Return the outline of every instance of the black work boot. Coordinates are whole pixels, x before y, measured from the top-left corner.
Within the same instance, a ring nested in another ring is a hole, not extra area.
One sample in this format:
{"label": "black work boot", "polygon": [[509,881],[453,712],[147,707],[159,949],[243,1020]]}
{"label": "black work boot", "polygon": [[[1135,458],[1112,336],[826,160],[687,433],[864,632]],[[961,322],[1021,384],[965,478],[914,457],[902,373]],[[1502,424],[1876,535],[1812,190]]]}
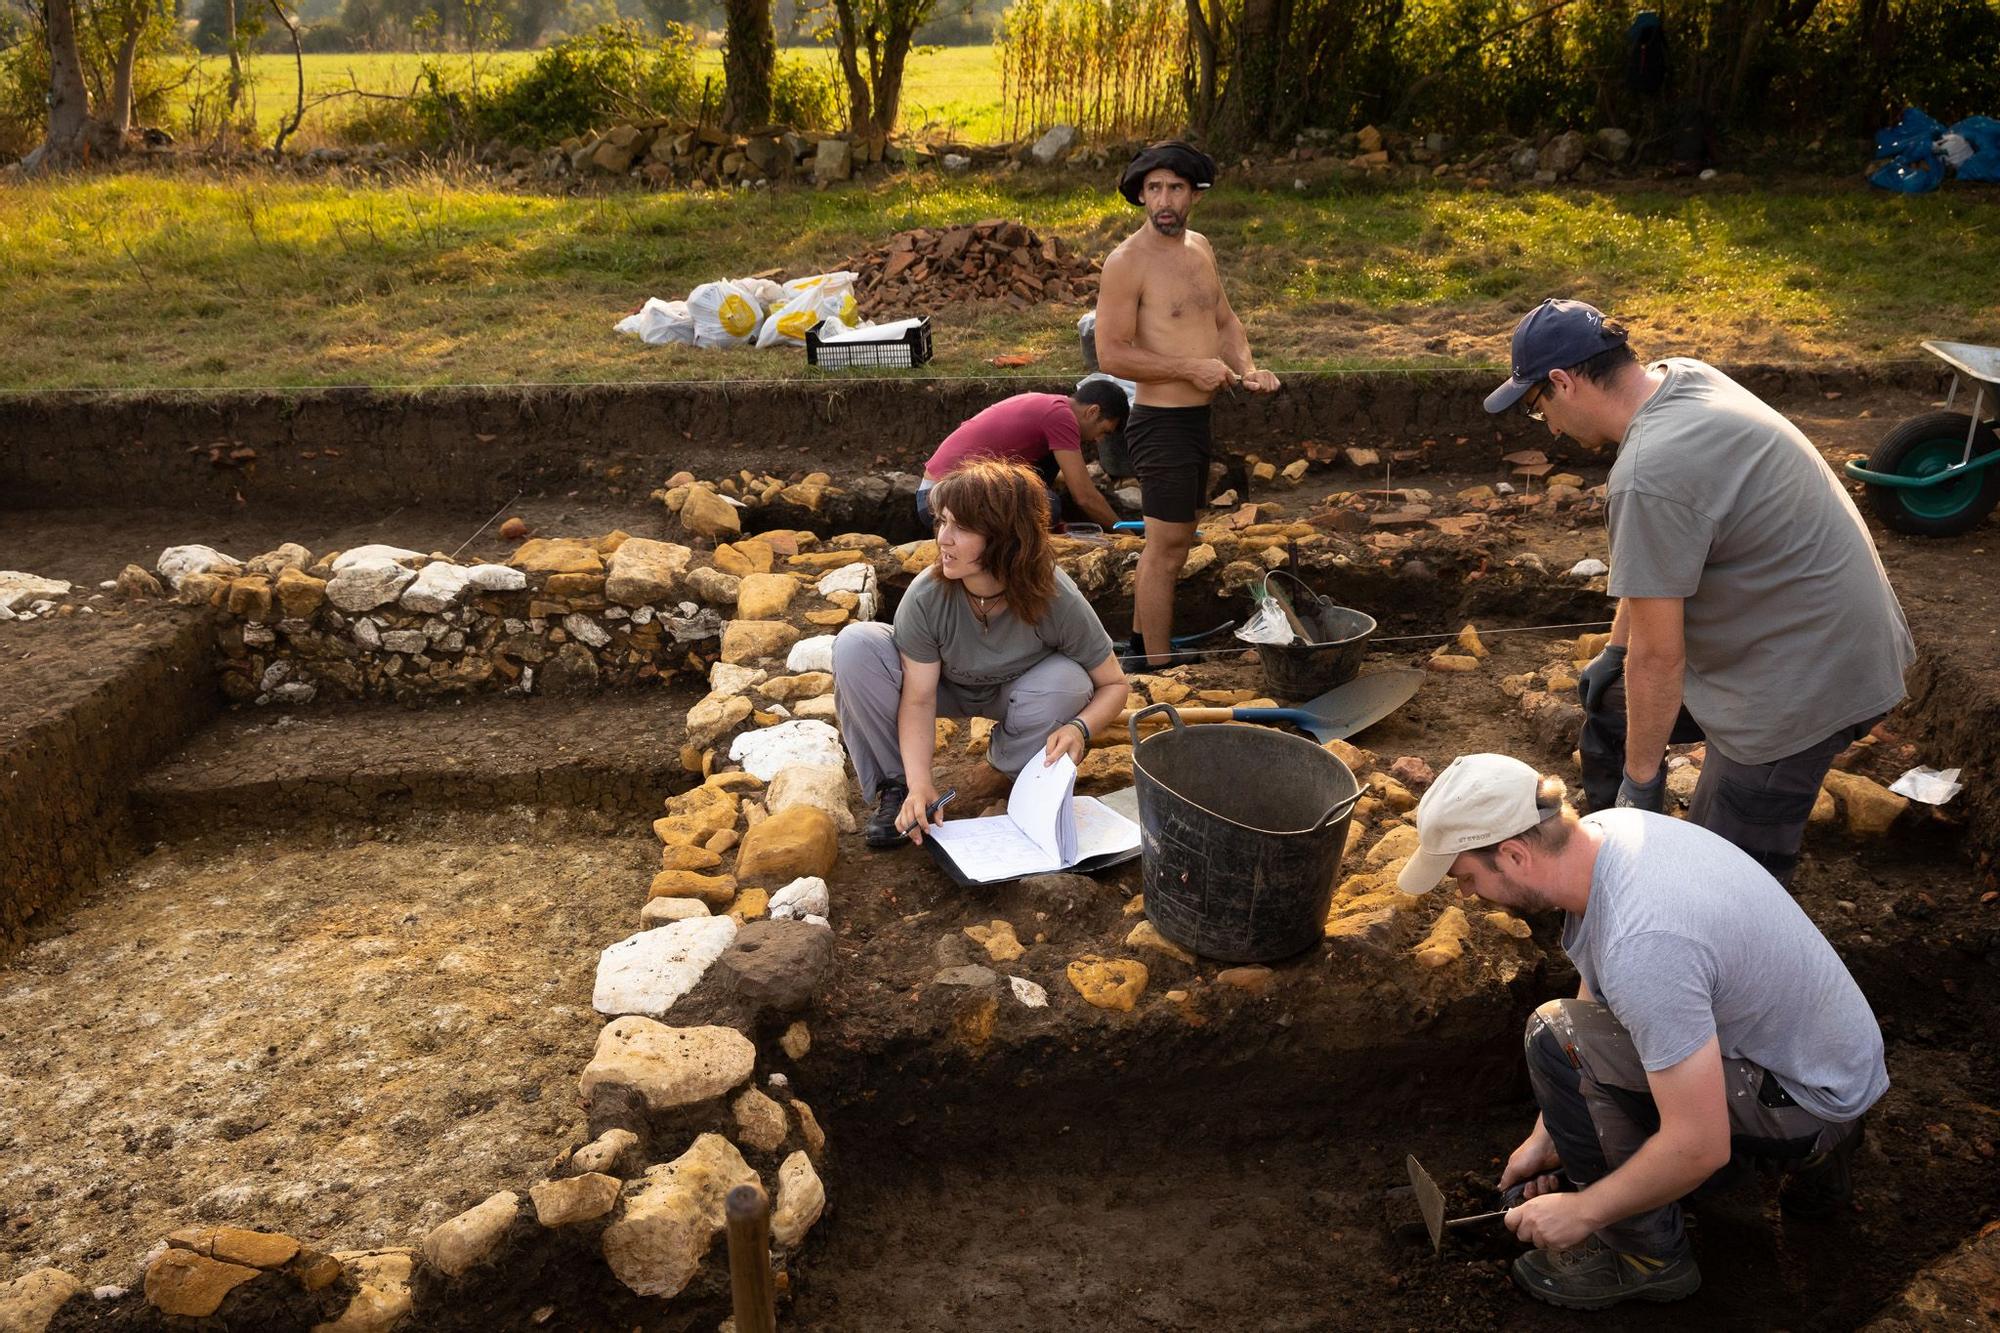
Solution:
{"label": "black work boot", "polygon": [[1691,1255],[1668,1259],[1626,1254],[1606,1247],[1594,1238],[1579,1248],[1559,1252],[1538,1249],[1519,1256],[1513,1266],[1513,1279],[1524,1291],[1539,1300],[1562,1307],[1583,1310],[1601,1309],[1629,1299],[1668,1303],[1693,1294],[1700,1286],[1700,1273]]}
{"label": "black work boot", "polygon": [[1829,1150],[1811,1155],[1779,1182],[1780,1209],[1788,1216],[1808,1221],[1826,1220],[1843,1211],[1852,1199],[1851,1163],[1864,1135],[1865,1122],[1859,1122],[1842,1141]]}
{"label": "black work boot", "polygon": [[877,808],[866,825],[864,839],[867,846],[876,849],[887,849],[908,843],[907,837],[897,829],[897,823],[902,807],[908,796],[908,786],[900,781],[891,780],[882,782],[876,789]]}

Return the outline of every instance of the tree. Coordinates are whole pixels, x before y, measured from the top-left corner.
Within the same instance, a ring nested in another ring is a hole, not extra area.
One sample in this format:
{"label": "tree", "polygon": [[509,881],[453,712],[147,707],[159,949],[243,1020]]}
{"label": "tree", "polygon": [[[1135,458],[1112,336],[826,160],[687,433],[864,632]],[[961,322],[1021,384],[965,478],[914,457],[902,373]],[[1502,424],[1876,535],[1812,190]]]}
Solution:
{"label": "tree", "polygon": [[850,131],[878,142],[886,139],[896,123],[908,53],[917,30],[935,14],[938,0],[832,0],[835,16],[835,37],[840,67],[848,90]]}
{"label": "tree", "polygon": [[116,3],[100,3],[95,11],[99,22],[109,19],[118,35],[112,73],[113,81],[103,118],[113,133],[120,138],[132,126],[139,52],[151,24],[173,22],[172,9],[156,6],[155,0],[120,0]]}
{"label": "tree", "polygon": [[25,158],[22,166],[29,172],[70,163],[95,155],[102,156],[116,153],[118,141],[101,122],[91,120],[77,33],[73,0],[44,0],[41,17],[49,57],[50,85],[48,121],[43,143]]}
{"label": "tree", "polygon": [[51,95],[47,141],[50,146],[66,146],[80,141],[88,118],[88,104],[76,34],[73,0],[46,0],[44,12],[46,38],[50,57]]}
{"label": "tree", "polygon": [[282,153],[287,139],[297,131],[305,113],[305,77],[303,65],[303,50],[299,27],[294,17],[285,10],[283,0],[270,0],[270,6],[281,24],[289,34],[295,58],[295,102],[293,110],[282,119],[273,144],[273,152]]}
{"label": "tree", "polygon": [[726,26],[723,52],[724,58],[725,88],[722,123],[724,130],[742,132],[768,124],[771,116],[771,91],[775,71],[776,47],[770,0],[726,0]]}
{"label": "tree", "polygon": [[1189,35],[1195,58],[1188,82],[1190,122],[1219,148],[1232,152],[1259,142],[1285,142],[1306,123],[1344,123],[1365,111],[1365,102],[1378,101],[1394,33],[1403,16],[1404,0],[1240,0],[1226,7],[1217,1],[1187,0]]}

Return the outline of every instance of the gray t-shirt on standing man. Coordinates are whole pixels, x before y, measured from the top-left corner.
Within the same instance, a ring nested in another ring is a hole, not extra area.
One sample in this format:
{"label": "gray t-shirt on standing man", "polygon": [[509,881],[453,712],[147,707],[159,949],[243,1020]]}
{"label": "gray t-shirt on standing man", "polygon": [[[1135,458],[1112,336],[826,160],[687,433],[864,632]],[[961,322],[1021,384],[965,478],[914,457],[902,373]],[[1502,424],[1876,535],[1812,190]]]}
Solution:
{"label": "gray t-shirt on standing man", "polygon": [[1743,851],[1707,829],[1662,815],[1622,808],[1591,814],[1580,821],[1603,834],[1584,915],[1565,915],[1562,944],[1592,996],[1607,1006],[1629,1033],[1647,1072],[1675,1067],[1716,1036],[1723,1060],[1748,1059],[1772,1073],[1800,1106],[1829,1122],[1848,1122],[1866,1111],[1889,1087],[1882,1037],[1871,1007],[1831,945],[1786,890]]}
{"label": "gray t-shirt on standing man", "polygon": [[955,687],[960,702],[973,709],[991,702],[1003,688],[1052,653],[1061,653],[1088,670],[1102,663],[1112,652],[1112,641],[1097,615],[1068,574],[1055,568],[1055,594],[1035,625],[1028,625],[1003,606],[993,612],[982,626],[956,581],[941,578],[929,568],[915,578],[894,615],[894,636],[897,650],[914,662],[942,662],[941,676]]}
{"label": "gray t-shirt on standing man", "polygon": [[1798,753],[1841,729],[1886,713],[1904,697],[1903,674],[1916,655],[1912,638],[1864,522],[1848,493],[1801,431],[1742,386],[1699,360],[1672,358],[1655,364],[1666,380],[1633,417],[1609,475],[1607,519],[1611,546],[1609,592],[1616,598],[1685,598],[1685,705],[1719,751],[1741,764],[1764,764]]}

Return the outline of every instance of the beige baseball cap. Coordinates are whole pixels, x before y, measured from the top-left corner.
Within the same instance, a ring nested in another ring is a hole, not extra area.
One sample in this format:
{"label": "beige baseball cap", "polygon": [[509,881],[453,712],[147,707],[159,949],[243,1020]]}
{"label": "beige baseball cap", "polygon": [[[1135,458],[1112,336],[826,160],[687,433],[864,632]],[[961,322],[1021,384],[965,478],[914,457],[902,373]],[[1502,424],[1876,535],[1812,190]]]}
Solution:
{"label": "beige baseball cap", "polygon": [[1545,816],[1536,803],[1540,774],[1528,764],[1503,754],[1483,753],[1456,757],[1426,791],[1415,812],[1420,845],[1398,875],[1398,886],[1405,895],[1422,895],[1437,885],[1460,853],[1491,846],[1535,827]]}

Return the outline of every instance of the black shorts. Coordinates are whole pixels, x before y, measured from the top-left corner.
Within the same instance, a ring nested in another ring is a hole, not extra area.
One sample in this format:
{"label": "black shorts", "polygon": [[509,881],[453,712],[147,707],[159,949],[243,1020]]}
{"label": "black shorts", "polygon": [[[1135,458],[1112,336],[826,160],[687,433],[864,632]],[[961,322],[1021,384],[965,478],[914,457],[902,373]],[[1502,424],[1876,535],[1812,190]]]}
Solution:
{"label": "black shorts", "polygon": [[1192,523],[1206,499],[1210,463],[1213,450],[1210,406],[1158,407],[1135,405],[1131,410],[1124,431],[1125,444],[1141,487],[1143,516],[1173,523]]}

